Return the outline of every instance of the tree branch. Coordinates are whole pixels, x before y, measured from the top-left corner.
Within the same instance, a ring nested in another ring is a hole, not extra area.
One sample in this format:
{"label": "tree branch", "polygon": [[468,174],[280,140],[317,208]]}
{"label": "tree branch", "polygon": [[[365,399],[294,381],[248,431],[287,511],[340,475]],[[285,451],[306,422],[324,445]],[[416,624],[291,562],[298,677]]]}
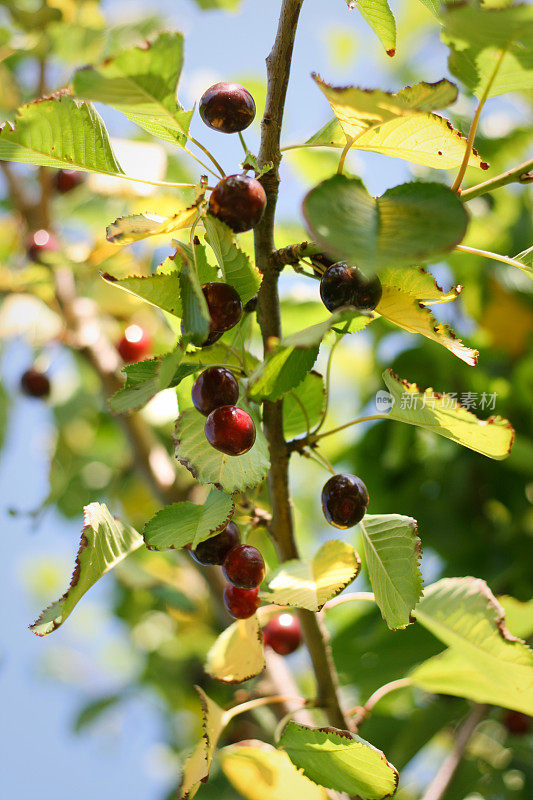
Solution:
{"label": "tree branch", "polygon": [[487,706],[479,704],[474,707],[471,713],[458,731],[452,750],[442,764],[440,768],[424,794],[422,800],[442,800],[449,786],[458,767],[473,733],[475,729],[487,712]]}
{"label": "tree branch", "polygon": [[[296,29],[303,0],[283,0],[275,42],[267,61],[267,96],[258,162],[260,168],[270,161],[275,166],[260,178],[268,198],[264,216],[254,231],[256,264],[264,276],[258,298],[258,319],[261,329],[265,352],[269,350],[271,337],[281,338],[281,319],[278,286],[279,269],[272,264],[271,256],[275,249],[274,240],[275,213],[279,188],[280,140],[283,114]],[[283,434],[281,401],[274,403],[266,401],[264,405],[263,421],[271,456],[271,464],[268,481],[272,510],[272,523],[270,529],[282,561],[299,557],[294,534],[288,472],[290,455]],[[314,613],[302,609],[299,614],[304,637],[311,657],[317,683],[317,703],[326,709],[330,724],[340,728],[348,727],[338,700],[336,674],[325,630]]]}
{"label": "tree branch", "polygon": [[471,200],[486,193],[511,183],[516,182],[525,184],[533,182],[533,159],[530,159],[509,170],[470,188],[460,191],[460,196],[462,200],[467,201]]}

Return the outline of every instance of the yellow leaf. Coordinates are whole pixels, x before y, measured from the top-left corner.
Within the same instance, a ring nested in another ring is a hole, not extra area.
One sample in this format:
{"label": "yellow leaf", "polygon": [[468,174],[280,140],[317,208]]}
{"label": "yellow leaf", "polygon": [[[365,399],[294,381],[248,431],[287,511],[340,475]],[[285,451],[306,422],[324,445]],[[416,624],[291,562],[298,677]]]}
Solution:
{"label": "yellow leaf", "polygon": [[201,783],[207,781],[213,756],[219,737],[229,718],[225,712],[198,687],[196,687],[202,704],[203,720],[203,735],[192,753],[184,764],[178,796],[181,800],[191,800],[196,794]]}
{"label": "yellow leaf", "polygon": [[167,235],[184,228],[191,226],[197,218],[199,213],[197,202],[191,206],[181,210],[172,216],[167,218],[156,214],[142,213],[119,218],[107,227],[107,240],[113,244],[124,245],[150,237],[160,235]]}
{"label": "yellow leaf", "polygon": [[[415,269],[392,269],[383,270],[380,275],[383,287],[382,297],[375,311],[397,326],[409,332],[418,333],[443,346],[466,363],[472,366],[476,365],[479,353],[463,344],[457,337],[451,327],[443,323],[439,323],[424,303],[428,289],[426,280],[419,281],[420,273]],[[429,302],[436,304],[455,299],[458,294],[458,290],[453,290],[445,295],[434,283],[433,299]],[[429,273],[425,273],[426,279]]]}
{"label": "yellow leaf", "polygon": [[400,378],[389,369],[382,374],[391,396],[393,408],[388,417],[411,424],[440,435],[493,459],[501,460],[509,455],[514,439],[515,432],[510,422],[506,419],[499,416],[492,416],[486,420],[482,420],[462,405],[452,395],[435,392],[430,388],[421,391],[416,384]]}
{"label": "yellow leaf", "polygon": [[222,768],[227,778],[241,795],[248,800],[287,800],[287,798],[298,798],[298,800],[327,800],[326,790],[305,777],[294,765],[286,753],[262,742],[251,742],[245,746],[240,745],[224,748],[219,754]]}
{"label": "yellow leaf", "polygon": [[277,605],[298,607],[318,612],[327,601],[337,595],[357,577],[360,569],[360,559],[353,547],[346,542],[338,540],[330,540],[323,545],[311,561],[293,560],[285,562],[273,573],[268,582],[268,590],[261,594],[264,599]]}
{"label": "yellow leaf", "polygon": [[206,671],[213,677],[225,683],[240,683],[258,675],[262,672],[265,666],[263,647],[263,639],[257,616],[257,614],[248,619],[238,620],[227,628],[217,639],[208,653],[206,663]]}

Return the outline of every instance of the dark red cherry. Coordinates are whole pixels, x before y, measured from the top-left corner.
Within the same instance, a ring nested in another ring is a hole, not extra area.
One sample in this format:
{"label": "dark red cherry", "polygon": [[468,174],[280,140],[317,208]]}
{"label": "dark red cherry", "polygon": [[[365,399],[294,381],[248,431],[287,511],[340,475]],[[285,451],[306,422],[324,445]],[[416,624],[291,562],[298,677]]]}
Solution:
{"label": "dark red cherry", "polygon": [[211,282],[203,285],[202,290],[205,297],[211,319],[210,330],[210,334],[214,332],[222,333],[232,328],[240,321],[242,314],[242,305],[240,297],[237,291],[229,284],[217,282]]}
{"label": "dark red cherry", "polygon": [[225,529],[221,532],[200,543],[195,549],[190,551],[193,558],[199,563],[203,565],[222,565],[227,554],[230,550],[240,544],[240,533],[238,527],[234,522],[230,522]]}
{"label": "dark red cherry", "polygon": [[258,299],[258,295],[256,295],[250,299],[245,305],[243,310],[247,313],[252,313],[256,311],[257,307]]}
{"label": "dark red cherry", "polygon": [[246,129],[254,119],[256,111],[255,103],[251,94],[242,86],[236,83],[221,82],[212,86],[202,95],[199,107],[200,116],[206,125],[215,130],[226,133],[235,133]]}
{"label": "dark red cherry", "polygon": [[225,606],[230,615],[237,619],[245,619],[251,617],[257,610],[260,604],[258,594],[260,589],[256,588],[249,590],[241,589],[228,584],[224,589],[223,598]]}
{"label": "dark red cherry", "polygon": [[212,411],[207,418],[204,429],[207,440],[217,450],[231,456],[239,456],[249,451],[255,442],[256,434],[255,424],[248,413],[236,406],[227,405],[219,407]]}
{"label": "dark red cherry", "polygon": [[209,210],[210,214],[227,224],[234,232],[239,233],[250,230],[256,226],[261,218],[266,204],[266,194],[260,182],[254,178],[243,175],[232,175],[223,179],[216,185],[209,198]]}
{"label": "dark red cherry", "polygon": [[69,192],[76,188],[84,182],[85,178],[84,173],[76,170],[63,169],[57,172],[54,177],[54,185],[57,192],[61,194],[64,194]]}
{"label": "dark red cherry", "polygon": [[509,732],[515,735],[526,735],[531,729],[531,717],[521,712],[513,710],[509,710],[505,713],[504,720],[504,724]]}
{"label": "dark red cherry", "polygon": [[138,325],[132,324],[126,328],[122,337],[117,345],[117,349],[120,355],[125,362],[129,363],[140,360],[146,356],[150,349],[151,345],[150,337],[144,329]]}
{"label": "dark red cherry", "polygon": [[328,267],[322,276],[320,283],[320,293],[322,301],[329,311],[333,311],[343,306],[353,306],[362,310],[371,310],[376,307],[382,297],[382,287],[381,282],[377,276],[370,279],[366,277],[362,271],[356,267],[351,267],[344,262],[339,262]]}
{"label": "dark red cherry", "polygon": [[344,529],[354,526],[362,520],[366,512],[369,501],[367,488],[361,479],[351,474],[338,474],[331,477],[324,486],[322,492],[322,507],[326,520],[333,526]]}
{"label": "dark red cherry", "polygon": [[225,576],[229,583],[238,588],[243,589],[252,589],[258,587],[263,581],[265,574],[265,562],[258,549],[250,545],[242,544],[234,547],[227,554],[222,567]]}
{"label": "dark red cherry", "polygon": [[[208,334],[206,339],[200,344],[195,346],[202,348],[205,348],[213,344],[221,338],[224,332],[225,331],[213,331]],[[182,320],[180,324],[181,330],[181,334],[185,336],[185,328]]]}
{"label": "dark red cherry", "polygon": [[59,249],[58,243],[54,236],[48,231],[44,229],[40,229],[33,232],[29,238],[27,248],[27,254],[29,259],[37,263],[43,263],[46,259],[46,255],[54,252]]}
{"label": "dark red cherry", "polygon": [[49,396],[51,387],[49,379],[46,374],[35,368],[31,367],[22,374],[20,381],[21,390],[28,396],[35,398],[45,398]]}
{"label": "dark red cherry", "polygon": [[263,629],[264,643],[280,655],[285,656],[294,652],[302,644],[302,634],[300,625],[297,615],[285,612],[271,619]]}
{"label": "dark red cherry", "polygon": [[239,385],[232,372],[227,368],[213,366],[208,368],[199,375],[193,385],[191,394],[194,407],[202,414],[207,416],[215,409],[221,406],[235,404],[239,395]]}

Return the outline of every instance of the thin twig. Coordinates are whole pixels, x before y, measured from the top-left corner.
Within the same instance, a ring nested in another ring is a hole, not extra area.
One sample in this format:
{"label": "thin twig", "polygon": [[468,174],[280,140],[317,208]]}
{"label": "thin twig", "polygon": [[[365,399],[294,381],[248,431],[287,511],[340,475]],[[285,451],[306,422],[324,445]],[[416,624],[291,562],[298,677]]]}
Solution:
{"label": "thin twig", "polygon": [[377,703],[384,697],[390,693],[411,686],[413,682],[408,678],[404,678],[392,681],[380,687],[374,692],[363,706],[356,706],[346,712],[348,716],[353,716],[353,722],[356,728],[368,717]]}
{"label": "thin twig", "polygon": [[468,201],[493,190],[514,182],[526,184],[533,182],[533,159],[531,159],[494,177],[467,189],[460,191],[460,196],[463,201]]}
{"label": "thin twig", "polygon": [[422,800],[442,800],[448,788],[459,765],[470,740],[477,726],[481,721],[487,712],[487,706],[479,704],[474,706],[473,710],[457,733],[452,750],[443,763],[435,776],[427,788]]}
{"label": "thin twig", "polygon": [[375,595],[371,592],[352,592],[350,593],[342,594],[328,601],[323,607],[323,611],[328,611],[340,605],[351,602],[360,601],[364,601],[375,602]]}
{"label": "thin twig", "polygon": [[470,254],[477,255],[493,260],[501,262],[518,268],[524,271],[525,265],[513,258],[496,253],[458,244],[454,249],[458,251]]}
{"label": "thin twig", "polygon": [[314,434],[310,440],[314,443],[326,437],[337,433],[348,428],[363,422],[385,419],[389,419],[391,415],[385,414],[378,414],[374,415],[370,415],[358,418],[335,428],[324,432],[315,436]]}

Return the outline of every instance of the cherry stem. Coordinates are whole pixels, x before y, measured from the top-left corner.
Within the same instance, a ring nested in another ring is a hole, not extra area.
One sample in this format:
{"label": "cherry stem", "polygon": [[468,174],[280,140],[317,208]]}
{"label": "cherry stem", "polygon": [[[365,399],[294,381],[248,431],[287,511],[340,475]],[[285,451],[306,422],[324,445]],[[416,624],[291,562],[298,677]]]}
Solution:
{"label": "cherry stem", "polygon": [[206,170],[218,180],[216,181],[220,180],[221,176],[215,172],[207,165],[200,159],[188,148],[185,145],[183,148],[185,152]]}
{"label": "cherry stem", "polygon": [[225,712],[225,716],[228,721],[238,715],[255,709],[259,707],[272,704],[293,702],[295,703],[299,703],[303,706],[309,705],[309,701],[301,697],[294,697],[281,694],[279,695],[275,695],[256,698],[233,707]]}
{"label": "cherry stem", "polygon": [[338,336],[332,346],[329,353],[326,371],[325,398],[325,406],[320,420],[313,432],[315,436],[323,426],[327,416],[329,405],[331,372],[332,368],[332,360],[334,352],[342,337]]}
{"label": "cherry stem", "polygon": [[315,436],[313,433],[311,440],[314,443],[327,436],[332,435],[350,427],[364,422],[384,419],[388,419],[390,418],[388,414],[379,414],[375,415],[370,415],[356,419],[330,430],[324,432]]}
{"label": "cherry stem", "polygon": [[380,687],[374,692],[363,706],[356,706],[346,712],[347,716],[351,716],[355,717],[353,721],[355,726],[358,727],[372,711],[375,705],[384,697],[390,693],[408,687],[412,685],[411,679],[407,678],[392,681]]}
{"label": "cherry stem", "polygon": [[194,138],[189,135],[188,137],[190,142],[197,146],[211,161],[215,167],[219,172],[221,177],[224,178],[226,174],[223,169],[219,163],[207,148]]}
{"label": "cherry stem", "polygon": [[346,603],[360,601],[376,602],[374,593],[370,592],[352,592],[350,593],[342,594],[326,602],[323,608],[323,611],[328,611],[335,607]]}
{"label": "cherry stem", "polygon": [[462,200],[469,201],[488,192],[506,185],[513,182],[516,182],[525,184],[533,182],[533,158],[517,166],[490,179],[465,190],[461,190],[459,194]]}
{"label": "cherry stem", "polygon": [[343,172],[345,161],[349,151],[355,141],[355,138],[349,138],[341,154],[337,171],[337,174],[342,174]]}
{"label": "cherry stem", "polygon": [[503,48],[496,62],[495,66],[476,109],[469,133],[463,159],[457,176],[451,188],[453,192],[458,192],[465,174],[473,147],[482,110],[489,95],[491,88],[506,52],[506,48]]}
{"label": "cherry stem", "polygon": [[244,151],[246,158],[250,153],[250,152],[247,146],[241,131],[238,131],[238,136]]}
{"label": "cherry stem", "polygon": [[498,254],[493,252],[462,245],[457,245],[454,249],[457,251],[480,256],[504,263],[518,268],[524,271],[526,268],[524,264],[517,260],[510,257]]}
{"label": "cherry stem", "polygon": [[309,437],[311,433],[311,428],[309,416],[307,410],[301,400],[298,396],[294,391],[290,391],[289,394],[296,402],[299,406],[305,419],[306,425],[307,437]]}

